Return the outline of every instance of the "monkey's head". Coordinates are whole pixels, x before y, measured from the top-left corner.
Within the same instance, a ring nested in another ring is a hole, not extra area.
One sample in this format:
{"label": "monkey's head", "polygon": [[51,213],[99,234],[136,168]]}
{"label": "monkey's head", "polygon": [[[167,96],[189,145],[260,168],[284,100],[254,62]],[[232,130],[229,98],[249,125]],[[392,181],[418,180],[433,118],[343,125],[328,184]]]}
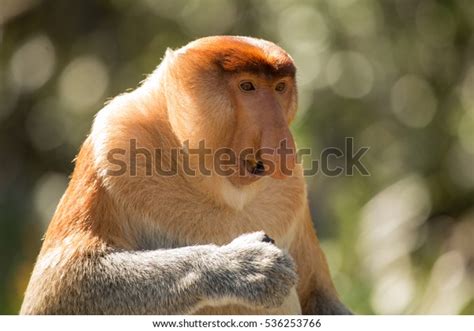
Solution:
{"label": "monkey's head", "polygon": [[295,80],[295,67],[292,59],[283,49],[268,41],[246,37],[224,36],[217,36],[199,39],[176,51],[168,51],[162,65],[165,78],[162,83],[166,95],[168,114],[172,128],[180,141],[189,143],[189,148],[198,149],[200,144],[211,151],[205,159],[205,164],[227,176],[234,185],[250,184],[263,176],[270,176],[280,179],[290,175],[295,166],[295,145],[289,127],[297,109],[297,92]]}

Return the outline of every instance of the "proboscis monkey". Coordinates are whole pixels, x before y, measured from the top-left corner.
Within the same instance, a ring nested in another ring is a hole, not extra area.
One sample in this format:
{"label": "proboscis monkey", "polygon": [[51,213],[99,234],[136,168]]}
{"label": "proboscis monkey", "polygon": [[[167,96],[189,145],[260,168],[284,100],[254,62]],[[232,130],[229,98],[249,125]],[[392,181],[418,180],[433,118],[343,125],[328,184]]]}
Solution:
{"label": "proboscis monkey", "polygon": [[[176,51],[168,51],[161,64],[136,90],[116,97],[97,114],[91,133],[82,145],[69,186],[59,204],[45,236],[43,245],[29,283],[21,310],[23,314],[297,314],[344,314],[349,312],[339,301],[329,273],[327,264],[312,225],[301,165],[295,162],[294,142],[288,127],[296,112],[297,94],[294,63],[287,53],[271,42],[246,37],[218,36],[199,39]],[[290,153],[283,154],[261,152],[279,150],[283,142]],[[220,160],[226,160],[225,173],[213,166]],[[241,153],[250,148],[252,153]]]}

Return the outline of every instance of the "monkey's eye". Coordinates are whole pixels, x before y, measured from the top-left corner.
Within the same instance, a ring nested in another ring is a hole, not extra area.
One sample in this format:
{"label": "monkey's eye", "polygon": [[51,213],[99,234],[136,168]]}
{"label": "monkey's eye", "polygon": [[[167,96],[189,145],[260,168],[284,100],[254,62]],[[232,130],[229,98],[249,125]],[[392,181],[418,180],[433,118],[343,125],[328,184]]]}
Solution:
{"label": "monkey's eye", "polygon": [[241,90],[247,92],[255,90],[255,88],[252,82],[246,81],[242,82],[241,81],[240,86],[239,84]]}
{"label": "monkey's eye", "polygon": [[282,92],[286,89],[286,85],[285,82],[280,82],[275,86],[275,90],[278,92]]}

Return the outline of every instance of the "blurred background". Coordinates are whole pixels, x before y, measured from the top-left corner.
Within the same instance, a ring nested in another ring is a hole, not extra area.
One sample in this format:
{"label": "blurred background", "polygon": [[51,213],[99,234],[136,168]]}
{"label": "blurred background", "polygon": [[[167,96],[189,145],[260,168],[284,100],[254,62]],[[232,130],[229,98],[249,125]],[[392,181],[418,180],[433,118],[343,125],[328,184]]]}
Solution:
{"label": "blurred background", "polygon": [[109,98],[135,86],[158,65],[167,47],[177,48],[198,37],[219,34],[247,35],[268,39],[281,45],[293,56],[298,67],[299,113],[293,127],[299,147],[311,147],[315,159],[325,147],[344,147],[345,137],[354,137],[355,147],[371,147],[362,160],[371,175],[328,177],[320,174],[307,178],[313,217],[342,300],[355,312],[362,314],[474,314],[474,0],[414,0],[240,1],[197,0],[186,1],[122,0],[43,1],[29,0],[0,0],[0,314],[17,314],[46,227],[67,184],[73,165],[72,161],[89,130],[95,114]]}

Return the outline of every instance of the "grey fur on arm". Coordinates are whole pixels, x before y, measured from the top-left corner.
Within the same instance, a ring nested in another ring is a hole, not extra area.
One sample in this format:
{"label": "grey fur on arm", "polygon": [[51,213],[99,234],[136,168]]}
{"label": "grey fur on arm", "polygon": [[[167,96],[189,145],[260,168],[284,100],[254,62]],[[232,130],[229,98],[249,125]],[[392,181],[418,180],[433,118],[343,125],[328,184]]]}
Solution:
{"label": "grey fur on arm", "polygon": [[[282,303],[296,282],[296,275],[291,257],[272,244],[266,241],[262,231],[241,236],[225,246],[205,245],[153,251],[111,251],[97,256],[84,256],[62,271],[63,277],[52,277],[52,279],[63,279],[54,287],[62,292],[61,296],[42,294],[44,300],[33,300],[36,304],[31,308],[26,297],[21,313],[40,314],[189,314],[206,305],[213,306],[224,302],[256,307],[277,307]],[[43,289],[51,288],[45,276]],[[50,298],[56,298],[53,303]]]}

